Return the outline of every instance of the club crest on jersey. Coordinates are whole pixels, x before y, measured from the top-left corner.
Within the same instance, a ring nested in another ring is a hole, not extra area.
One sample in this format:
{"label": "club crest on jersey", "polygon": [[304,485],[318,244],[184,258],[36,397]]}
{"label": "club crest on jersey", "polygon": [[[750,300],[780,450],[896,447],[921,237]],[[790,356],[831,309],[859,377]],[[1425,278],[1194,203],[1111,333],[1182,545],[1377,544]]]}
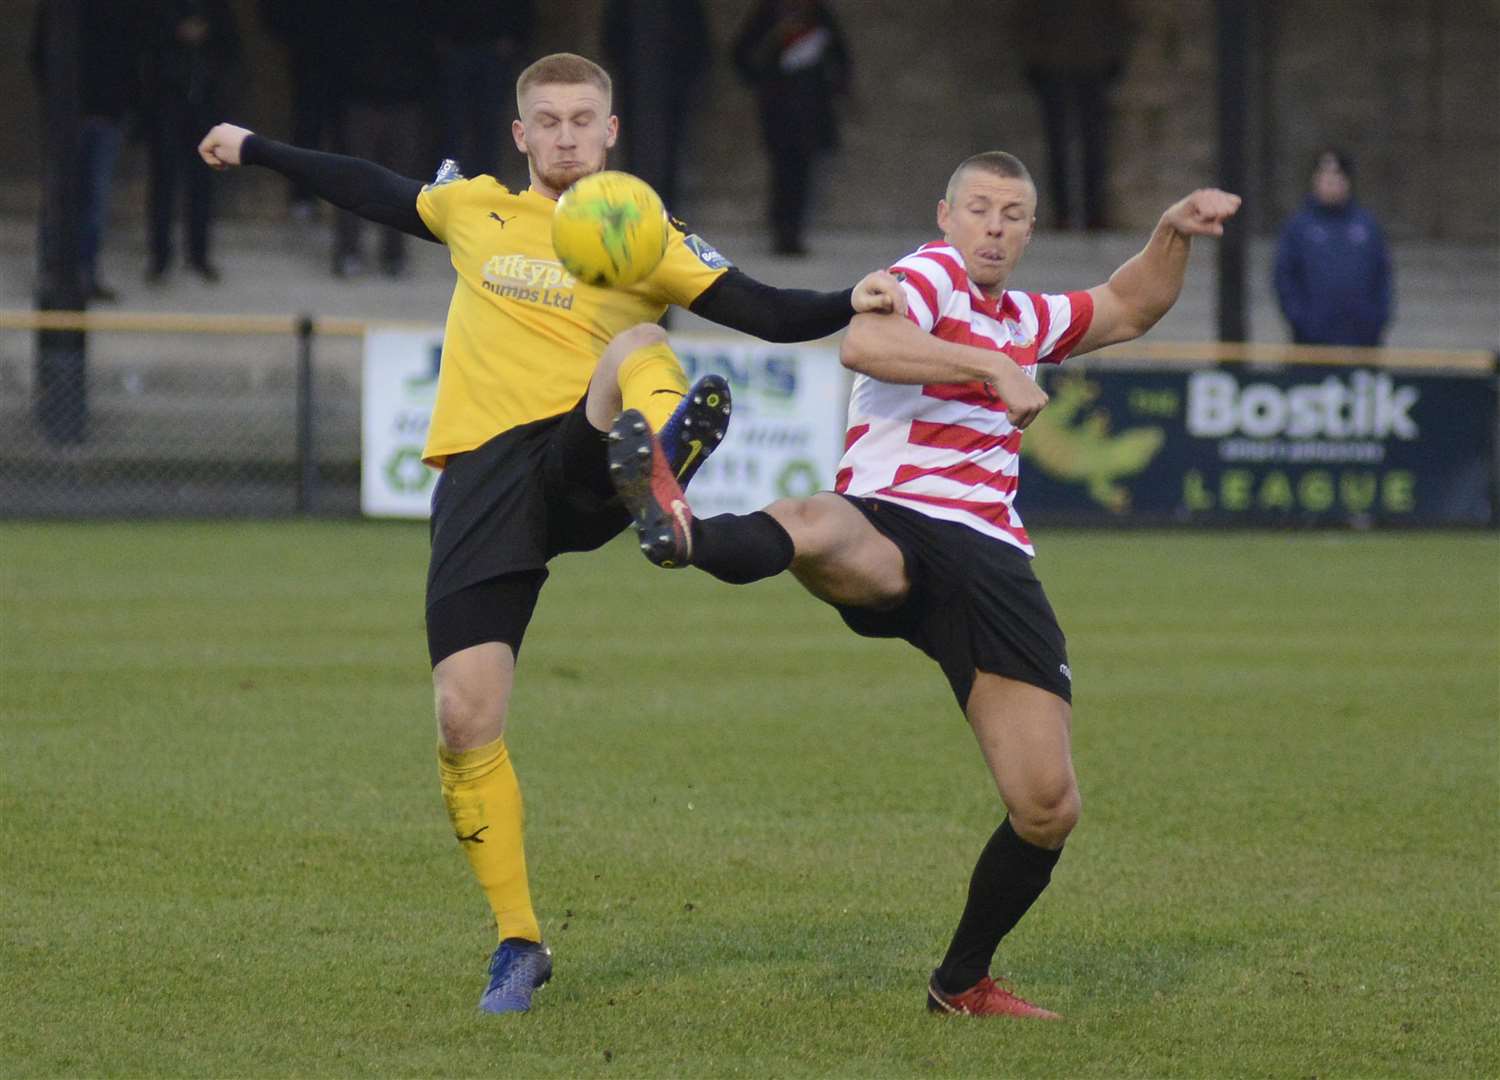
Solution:
{"label": "club crest on jersey", "polygon": [[1005,318],[1002,323],[1003,328],[1009,336],[1011,345],[1020,349],[1025,349],[1034,344],[1035,338],[1019,321],[1013,318]]}
{"label": "club crest on jersey", "polygon": [[710,244],[696,234],[688,234],[684,241],[687,247],[707,266],[711,269],[729,269],[733,264]]}

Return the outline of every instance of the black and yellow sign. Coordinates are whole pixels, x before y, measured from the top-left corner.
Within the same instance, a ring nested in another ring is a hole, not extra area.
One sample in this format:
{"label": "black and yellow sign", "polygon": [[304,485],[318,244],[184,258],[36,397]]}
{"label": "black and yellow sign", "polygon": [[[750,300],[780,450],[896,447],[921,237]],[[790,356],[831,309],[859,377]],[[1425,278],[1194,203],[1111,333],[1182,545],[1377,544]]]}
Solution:
{"label": "black and yellow sign", "polygon": [[1112,361],[1064,366],[1045,382],[1052,402],[1026,432],[1019,509],[1029,522],[1127,520],[1262,524],[1402,523],[1487,524],[1496,521],[1495,491],[1497,398],[1494,372],[1484,367],[1448,372],[1339,364],[1256,365],[1232,362],[1168,367]]}

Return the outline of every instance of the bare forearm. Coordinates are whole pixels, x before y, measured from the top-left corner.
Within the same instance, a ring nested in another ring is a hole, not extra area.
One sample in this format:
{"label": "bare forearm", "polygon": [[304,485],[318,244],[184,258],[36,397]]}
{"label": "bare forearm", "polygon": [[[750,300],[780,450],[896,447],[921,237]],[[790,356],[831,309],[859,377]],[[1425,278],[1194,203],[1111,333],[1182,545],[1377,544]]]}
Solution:
{"label": "bare forearm", "polygon": [[1184,282],[1190,251],[1190,239],[1164,218],[1158,224],[1145,248],[1123,264],[1111,276],[1107,285],[1127,313],[1137,333],[1143,333],[1161,319],[1178,299]]}
{"label": "bare forearm", "polygon": [[900,384],[954,383],[996,380],[999,362],[1012,363],[1001,354],[941,340],[923,331],[904,317],[895,315],[860,315],[855,317],[841,348],[841,361],[850,369],[887,383]]}

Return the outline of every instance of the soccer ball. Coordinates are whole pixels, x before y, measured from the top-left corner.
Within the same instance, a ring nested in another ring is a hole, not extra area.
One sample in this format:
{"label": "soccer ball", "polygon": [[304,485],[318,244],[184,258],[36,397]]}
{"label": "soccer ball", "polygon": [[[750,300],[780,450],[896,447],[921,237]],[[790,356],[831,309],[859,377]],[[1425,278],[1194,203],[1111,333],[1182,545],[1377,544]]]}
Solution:
{"label": "soccer ball", "polygon": [[661,200],[649,184],[626,172],[603,171],[579,179],[561,195],[554,210],[552,236],[554,250],[567,272],[589,285],[625,287],[644,279],[656,268],[665,252],[668,239],[668,223]]}

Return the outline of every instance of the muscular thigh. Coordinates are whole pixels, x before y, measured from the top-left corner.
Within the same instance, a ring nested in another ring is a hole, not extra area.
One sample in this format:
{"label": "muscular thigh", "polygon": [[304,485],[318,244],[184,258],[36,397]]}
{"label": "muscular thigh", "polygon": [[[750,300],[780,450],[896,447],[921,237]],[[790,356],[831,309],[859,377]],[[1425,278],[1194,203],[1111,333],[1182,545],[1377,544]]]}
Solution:
{"label": "muscular thigh", "polygon": [[879,532],[843,497],[830,493],[820,493],[808,499],[781,501],[766,509],[792,536],[796,553],[790,570],[809,592],[828,603],[843,606],[885,608],[899,604],[911,589],[901,549]]}

